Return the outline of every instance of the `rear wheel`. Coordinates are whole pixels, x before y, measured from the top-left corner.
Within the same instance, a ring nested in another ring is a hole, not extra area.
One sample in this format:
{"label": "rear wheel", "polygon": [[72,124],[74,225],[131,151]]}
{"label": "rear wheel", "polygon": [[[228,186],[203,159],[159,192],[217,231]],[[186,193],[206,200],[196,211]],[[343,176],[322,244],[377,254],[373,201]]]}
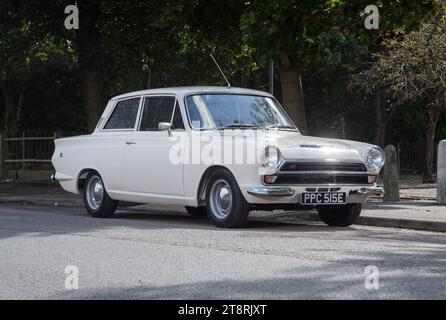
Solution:
{"label": "rear wheel", "polygon": [[202,206],[198,207],[194,207],[186,206],[185,208],[189,215],[196,217],[203,217],[207,215],[206,208],[207,207]]}
{"label": "rear wheel", "polygon": [[214,172],[210,178],[210,179],[206,193],[206,204],[207,212],[212,221],[219,227],[233,228],[242,226],[245,222],[249,213],[249,206],[241,192],[235,179],[227,170],[221,169]]}
{"label": "rear wheel", "polygon": [[362,208],[362,204],[347,204],[343,205],[321,206],[320,205],[317,209],[320,217],[327,225],[331,226],[335,226],[346,227],[352,225],[360,215]]}
{"label": "rear wheel", "polygon": [[118,201],[111,199],[107,193],[104,186],[103,181],[99,174],[95,172],[88,173],[88,175],[84,184],[83,194],[84,198],[84,204],[86,208],[88,213],[92,216],[98,218],[106,218],[111,217],[114,213],[118,204]]}

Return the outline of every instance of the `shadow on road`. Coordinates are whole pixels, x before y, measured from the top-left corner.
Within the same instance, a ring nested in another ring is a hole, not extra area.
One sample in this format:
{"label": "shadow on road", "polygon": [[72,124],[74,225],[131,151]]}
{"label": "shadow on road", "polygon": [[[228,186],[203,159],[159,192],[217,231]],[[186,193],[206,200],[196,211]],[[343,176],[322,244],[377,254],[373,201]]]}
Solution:
{"label": "shadow on road", "polygon": [[[330,227],[318,221],[299,220],[293,218],[291,222],[286,219],[277,218],[273,215],[261,217],[250,217],[244,227],[236,229],[224,229],[215,227],[207,217],[199,218],[190,216],[180,208],[175,210],[153,209],[143,209],[132,207],[120,208],[112,218],[100,219],[90,217],[83,208],[69,207],[25,206],[0,205],[0,229],[7,231],[0,234],[0,239],[24,233],[35,233],[43,235],[53,233],[65,233],[70,234],[83,233],[98,230],[112,230],[118,228],[129,228],[139,230],[172,229],[189,229],[212,230],[220,232],[230,232],[241,233],[245,231],[286,232],[306,233],[319,232],[329,235],[334,233],[338,236],[347,235],[358,232],[368,236],[373,235],[378,236],[381,232],[370,228],[366,229],[355,225],[345,228]],[[444,239],[436,243],[446,244],[446,237],[434,237],[430,240]],[[428,237],[420,233],[418,237]]]}
{"label": "shadow on road", "polygon": [[[214,227],[206,218],[194,218],[181,211],[142,210],[130,208],[118,211],[116,217],[111,219],[96,219],[89,217],[81,208],[0,206],[0,211],[0,241],[14,237],[32,238],[37,250],[43,237],[56,241],[58,235],[80,236],[71,240],[74,246],[83,237],[92,241],[109,240],[126,241],[129,246],[149,244],[156,246],[170,246],[183,248],[203,249],[232,254],[255,255],[268,259],[289,259],[286,268],[281,269],[273,275],[267,274],[260,279],[244,274],[234,265],[218,281],[211,277],[214,266],[210,264],[200,270],[189,267],[189,272],[199,272],[191,281],[190,274],[185,274],[183,279],[189,279],[174,285],[127,281],[119,288],[112,284],[96,289],[85,289],[74,292],[57,292],[57,298],[158,299],[246,299],[352,298],[370,299],[381,298],[446,298],[446,279],[443,268],[446,264],[446,237],[442,234],[391,229],[358,227],[342,228],[331,228],[317,223],[299,224],[267,221],[256,218],[249,221],[246,227],[238,229],[221,229]],[[368,265],[379,265],[382,289],[375,291],[364,290],[364,267]],[[111,265],[112,269],[126,270],[132,267],[126,258],[116,264]],[[105,252],[105,259],[113,260],[113,252]],[[142,258],[130,252],[125,252],[132,259]],[[312,265],[308,266],[308,261],[313,261]]]}
{"label": "shadow on road", "polygon": [[[0,204],[0,239],[17,236],[23,234],[31,234],[44,236],[56,233],[69,234],[85,233],[103,230],[111,230],[123,228],[146,231],[153,230],[176,229],[211,230],[218,232],[233,232],[238,233],[246,231],[262,231],[275,232],[294,231],[302,233],[307,232],[325,232],[329,233],[334,229],[319,222],[312,222],[306,221],[289,223],[279,221],[270,216],[262,217],[250,217],[244,227],[236,229],[224,229],[215,227],[207,217],[199,218],[190,216],[183,210],[144,209],[129,207],[119,208],[112,218],[105,219],[91,218],[83,208],[73,207],[25,205]],[[338,232],[349,232],[355,229],[351,228],[336,228]]]}
{"label": "shadow on road", "polygon": [[[284,270],[282,277],[244,280],[238,279],[228,272],[227,279],[218,281],[210,280],[164,286],[152,285],[143,283],[130,287],[121,288],[87,289],[76,292],[64,292],[61,298],[92,299],[189,299],[193,300],[214,299],[239,299],[243,300],[256,299],[402,299],[446,299],[446,284],[443,275],[439,273],[421,276],[417,273],[404,272],[396,273],[385,269],[381,271],[379,290],[366,290],[364,284],[364,264],[353,269],[349,278],[345,277],[346,266],[342,264],[324,263],[316,267],[302,267],[298,269]],[[377,263],[379,265],[387,257],[383,256]]]}

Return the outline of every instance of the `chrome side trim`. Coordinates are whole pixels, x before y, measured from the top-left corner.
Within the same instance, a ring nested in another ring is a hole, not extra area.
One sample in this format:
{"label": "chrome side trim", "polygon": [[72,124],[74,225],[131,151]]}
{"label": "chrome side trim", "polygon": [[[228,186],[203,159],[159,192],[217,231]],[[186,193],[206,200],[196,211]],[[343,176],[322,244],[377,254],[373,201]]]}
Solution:
{"label": "chrome side trim", "polygon": [[282,197],[291,196],[294,194],[294,190],[292,188],[286,187],[251,187],[247,189],[248,193],[254,196],[269,197]]}

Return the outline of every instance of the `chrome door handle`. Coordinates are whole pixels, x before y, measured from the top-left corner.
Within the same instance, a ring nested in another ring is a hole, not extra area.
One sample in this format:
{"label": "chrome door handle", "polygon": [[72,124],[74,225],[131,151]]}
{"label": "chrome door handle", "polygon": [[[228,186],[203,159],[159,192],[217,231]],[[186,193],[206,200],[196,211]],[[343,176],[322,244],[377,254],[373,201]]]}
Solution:
{"label": "chrome door handle", "polygon": [[128,141],[127,140],[126,145],[135,145],[136,143],[137,142]]}

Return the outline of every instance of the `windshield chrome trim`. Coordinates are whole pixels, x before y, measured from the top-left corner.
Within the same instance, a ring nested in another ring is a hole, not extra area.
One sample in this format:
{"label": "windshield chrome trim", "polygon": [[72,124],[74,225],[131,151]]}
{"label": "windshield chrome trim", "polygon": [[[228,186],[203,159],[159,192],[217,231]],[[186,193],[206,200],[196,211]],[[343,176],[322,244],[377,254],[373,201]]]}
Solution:
{"label": "windshield chrome trim", "polygon": [[218,131],[222,128],[202,128],[198,129],[192,127],[189,114],[187,105],[187,101],[186,101],[189,96],[198,95],[232,95],[249,96],[269,98],[275,102],[282,113],[287,119],[294,127],[294,129],[276,128],[270,128],[268,129],[264,127],[248,128],[223,128],[231,130],[237,129],[248,130],[250,129],[257,130],[267,130],[284,131],[295,132],[300,133],[300,132],[295,124],[291,119],[285,110],[275,97],[267,93],[263,94],[243,93],[239,93],[235,92],[233,93],[214,91],[206,91],[204,92],[191,92],[183,96],[183,103],[187,118],[187,124],[191,130],[196,131]]}

